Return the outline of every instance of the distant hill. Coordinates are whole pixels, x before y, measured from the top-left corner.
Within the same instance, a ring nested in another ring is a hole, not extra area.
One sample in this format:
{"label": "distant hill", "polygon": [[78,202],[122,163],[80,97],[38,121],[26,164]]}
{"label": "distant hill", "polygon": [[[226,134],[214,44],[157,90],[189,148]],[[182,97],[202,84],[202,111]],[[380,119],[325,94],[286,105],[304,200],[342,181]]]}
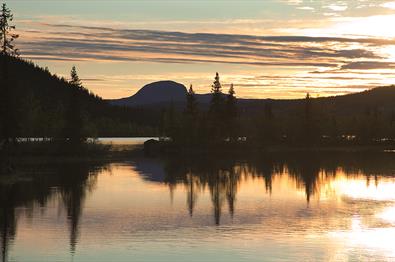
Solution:
{"label": "distant hill", "polygon": [[[182,84],[172,81],[159,81],[148,84],[144,86],[135,94],[129,97],[118,99],[107,100],[110,104],[115,105],[133,107],[152,107],[165,106],[171,104],[177,107],[185,106],[186,100],[187,88]],[[204,105],[209,103],[212,94],[196,94],[197,101],[201,104]]]}
{"label": "distant hill", "polygon": [[[342,115],[359,114],[372,109],[380,110],[382,112],[390,112],[395,111],[395,86],[388,86],[375,88],[363,92],[350,94],[339,96],[316,98],[312,99],[314,104],[318,106],[327,112],[337,115]],[[184,85],[171,81],[161,81],[149,84],[140,89],[136,94],[130,97],[119,99],[109,100],[110,104],[132,107],[151,108],[162,109],[171,104],[177,108],[181,109],[185,106],[187,89]],[[238,105],[241,113],[250,114],[260,113],[264,108],[265,104],[270,103],[274,111],[279,114],[289,114],[300,110],[304,103],[304,99],[238,99]],[[211,94],[196,94],[197,101],[202,109],[207,109],[209,103],[211,98]]]}
{"label": "distant hill", "polygon": [[158,82],[150,83],[141,88],[137,93],[132,96],[125,98],[114,100],[109,100],[111,104],[117,105],[128,106],[141,106],[161,103],[165,103],[172,102],[179,103],[185,101],[187,90],[185,86],[181,84],[177,83],[173,81],[160,81]]}

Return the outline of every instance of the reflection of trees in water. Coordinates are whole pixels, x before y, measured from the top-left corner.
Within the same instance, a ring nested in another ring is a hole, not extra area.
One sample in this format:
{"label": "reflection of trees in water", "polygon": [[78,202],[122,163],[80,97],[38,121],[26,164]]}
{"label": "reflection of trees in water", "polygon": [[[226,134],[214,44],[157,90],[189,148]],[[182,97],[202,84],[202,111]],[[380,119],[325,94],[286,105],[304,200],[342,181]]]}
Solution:
{"label": "reflection of trees in water", "polygon": [[205,188],[208,187],[213,205],[213,210],[216,224],[219,224],[223,205],[225,201],[228,203],[230,215],[233,215],[236,198],[236,194],[239,182],[240,170],[236,168],[233,161],[230,161],[226,159],[207,162],[207,159],[195,159],[190,161],[186,160],[183,162],[178,159],[176,161],[172,160],[167,161],[165,181],[169,186],[170,188],[174,188],[176,184],[183,183],[187,191],[187,208],[190,215],[192,216],[197,202],[199,192],[204,191]]}
{"label": "reflection of trees in water", "polygon": [[0,221],[1,225],[0,229],[1,239],[1,253],[2,261],[7,261],[7,253],[8,247],[13,240],[15,236],[16,232],[16,216],[14,208],[13,210],[13,205],[15,202],[15,197],[12,193],[12,190],[5,190],[1,192],[1,200],[5,199],[9,193],[8,202],[3,204],[1,208]]}
{"label": "reflection of trees in water", "polygon": [[217,225],[219,224],[223,207],[226,201],[229,210],[229,214],[233,217],[235,210],[238,189],[242,179],[257,179],[264,182],[266,192],[271,193],[273,189],[272,185],[274,177],[286,174],[295,182],[297,188],[305,191],[306,199],[308,203],[313,195],[318,195],[322,185],[335,178],[341,170],[346,176],[365,175],[368,185],[373,178],[377,186],[380,176],[392,175],[392,171],[395,170],[395,157],[389,154],[327,153],[297,153],[285,154],[275,153],[267,155],[244,158],[229,158],[225,157],[215,158],[199,158],[182,160],[170,158],[166,160],[165,168],[166,174],[165,181],[173,191],[177,184],[184,184],[187,191],[187,208],[191,217],[197,202],[199,193],[207,187],[211,197],[214,220]]}
{"label": "reflection of trees in water", "polygon": [[60,172],[59,173],[62,179],[62,185],[59,189],[60,197],[66,210],[70,233],[70,247],[72,252],[74,253],[78,239],[79,232],[78,228],[81,216],[84,203],[87,193],[92,191],[97,181],[97,176],[93,176],[88,167],[84,165],[77,166],[73,166],[70,168]]}
{"label": "reflection of trees in water", "polygon": [[2,261],[7,261],[7,252],[10,244],[15,237],[18,218],[18,208],[25,207],[27,215],[32,217],[33,213],[37,211],[36,207],[44,207],[52,199],[59,199],[67,213],[67,217],[70,233],[70,248],[73,253],[77,243],[79,222],[82,214],[83,204],[87,194],[93,189],[96,183],[96,175],[104,166],[100,164],[68,163],[60,165],[53,165],[47,170],[40,174],[36,174],[28,179],[22,179],[8,184],[0,183],[0,197],[1,211],[0,215],[1,253]]}

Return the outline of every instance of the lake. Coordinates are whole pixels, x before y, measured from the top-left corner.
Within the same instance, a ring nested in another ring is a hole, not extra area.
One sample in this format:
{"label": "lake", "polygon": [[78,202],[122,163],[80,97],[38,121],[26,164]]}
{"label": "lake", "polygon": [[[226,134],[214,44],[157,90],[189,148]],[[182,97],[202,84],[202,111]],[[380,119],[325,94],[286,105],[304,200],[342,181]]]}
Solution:
{"label": "lake", "polygon": [[0,223],[2,258],[6,261],[349,261],[369,260],[395,261],[395,154],[391,153],[274,153],[269,155],[251,156],[229,156],[217,155],[194,158],[183,157],[153,158],[140,157],[104,162],[87,162],[52,160],[27,161],[21,164],[23,173],[17,177],[0,177],[1,206]]}

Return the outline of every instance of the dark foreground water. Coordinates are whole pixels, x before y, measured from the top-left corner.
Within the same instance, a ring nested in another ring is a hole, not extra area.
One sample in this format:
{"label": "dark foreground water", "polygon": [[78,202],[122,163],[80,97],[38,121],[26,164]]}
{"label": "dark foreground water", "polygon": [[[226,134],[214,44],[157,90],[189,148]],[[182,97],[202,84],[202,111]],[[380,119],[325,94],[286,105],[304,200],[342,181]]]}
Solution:
{"label": "dark foreground water", "polygon": [[226,157],[219,155],[194,159],[173,158],[165,159],[140,158],[110,163],[78,163],[46,160],[23,165],[26,174],[17,178],[0,177],[1,209],[0,218],[1,258],[8,261],[368,261],[395,261],[395,154],[387,153],[369,155],[365,154],[308,154],[294,153],[249,157]]}

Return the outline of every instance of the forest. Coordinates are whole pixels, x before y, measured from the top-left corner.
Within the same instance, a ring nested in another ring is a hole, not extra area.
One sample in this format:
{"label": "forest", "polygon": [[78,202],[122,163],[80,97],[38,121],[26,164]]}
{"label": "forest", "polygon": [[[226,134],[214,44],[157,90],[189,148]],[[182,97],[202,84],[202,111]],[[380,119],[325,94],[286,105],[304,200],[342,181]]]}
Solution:
{"label": "forest", "polygon": [[[187,95],[187,102],[183,112],[175,110],[171,106],[164,112],[162,134],[171,138],[173,144],[178,146],[227,145],[245,145],[256,148],[280,145],[302,147],[318,146],[357,145],[392,145],[395,138],[395,105],[392,101],[395,97],[395,86],[377,88],[361,93],[337,97],[321,98],[312,98],[308,93],[304,99],[291,101],[262,100],[257,110],[246,106],[244,101],[236,99],[234,86],[230,85],[229,91],[224,95],[218,72],[211,87],[212,98],[207,110],[199,106],[196,101],[195,94],[191,86]],[[237,105],[243,102],[242,106]]]}

